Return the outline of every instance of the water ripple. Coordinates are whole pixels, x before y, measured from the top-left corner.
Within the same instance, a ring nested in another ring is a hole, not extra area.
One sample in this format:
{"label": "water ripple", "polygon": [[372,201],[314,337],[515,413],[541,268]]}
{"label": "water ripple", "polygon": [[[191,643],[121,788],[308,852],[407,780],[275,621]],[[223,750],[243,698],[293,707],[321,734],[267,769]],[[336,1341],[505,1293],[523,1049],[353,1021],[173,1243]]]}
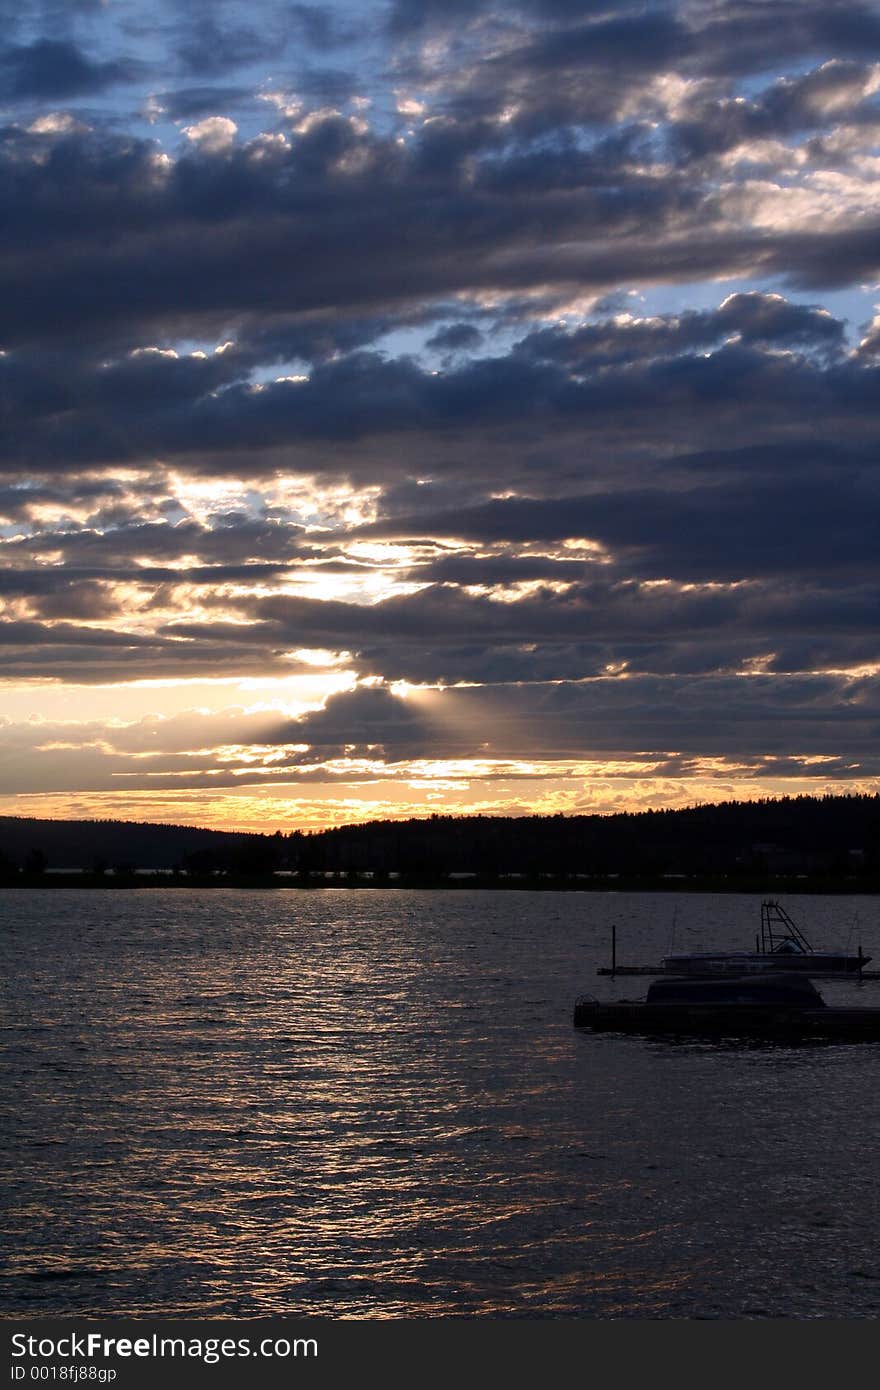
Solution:
{"label": "water ripple", "polygon": [[[594,974],[606,960],[612,915],[632,960],[662,955],[674,911],[683,937],[708,919],[734,943],[752,933],[758,899],[504,892],[207,892],[154,889],[124,893],[4,891],[0,962],[5,1089],[0,1164],[6,1258],[0,1270],[4,1314],[399,1317],[876,1317],[880,1306],[875,1163],[880,1048],[755,1046],[585,1036],[571,1027],[572,1000],[583,989],[612,993]],[[817,936],[843,939],[858,902],[810,897],[802,905]],[[880,1003],[877,986],[864,985],[859,1000]]]}

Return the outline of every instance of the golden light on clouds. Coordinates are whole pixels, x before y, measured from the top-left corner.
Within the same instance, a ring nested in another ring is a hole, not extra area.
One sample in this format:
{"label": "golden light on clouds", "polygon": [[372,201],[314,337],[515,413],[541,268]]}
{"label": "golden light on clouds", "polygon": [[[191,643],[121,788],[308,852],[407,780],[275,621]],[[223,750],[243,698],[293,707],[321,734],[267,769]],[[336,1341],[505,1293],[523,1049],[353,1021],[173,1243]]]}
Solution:
{"label": "golden light on clouds", "polygon": [[[880,785],[876,567],[876,409],[880,347],[874,213],[878,172],[875,32],[860,11],[843,27],[767,13],[758,46],[745,44],[738,18],[674,6],[689,57],[686,74],[673,70],[654,15],[634,7],[609,83],[606,60],[534,6],[513,8],[501,26],[432,16],[430,32],[392,23],[381,34],[394,51],[350,90],[314,95],[307,34],[344,38],[332,15],[277,35],[277,82],[244,42],[240,80],[178,89],[167,25],[142,63],[122,63],[132,33],[103,5],[76,21],[80,79],[56,56],[64,103],[46,74],[11,91],[0,162],[22,198],[9,228],[9,282],[0,355],[3,445],[0,491],[0,793],[3,805],[272,826],[434,810],[571,811]],[[415,86],[400,67],[404,49],[425,68]],[[9,62],[36,62],[42,50],[22,41]],[[606,14],[584,20],[608,38]]]}
{"label": "golden light on clouds", "polygon": [[[504,781],[465,777],[426,782],[401,775],[374,783],[310,782],[306,788],[287,783],[259,787],[221,787],[215,791],[187,789],[104,793],[43,793],[34,796],[0,797],[0,814],[58,819],[122,819],[258,832],[312,830],[375,819],[402,819],[438,813],[506,815],[611,814],[624,810],[672,809],[723,800],[749,800],[802,794],[804,782],[799,778],[758,778],[743,774],[708,779],[608,778],[600,775],[587,781],[554,777],[535,783],[527,779]],[[874,781],[832,778],[819,784],[830,795],[874,791]]]}
{"label": "golden light on clouds", "polygon": [[303,568],[287,581],[284,592],[313,599],[368,604],[379,603],[389,598],[417,593],[425,587],[423,583],[399,580],[393,571],[365,568],[346,573],[335,572],[331,569],[316,567],[312,569]]}
{"label": "golden light on clouds", "polygon": [[[112,817],[193,821],[255,829],[287,824],[294,814],[304,829],[383,816],[409,817],[436,811],[509,814],[566,814],[688,805],[695,801],[796,794],[807,775],[828,791],[872,785],[855,761],[842,781],[839,757],[806,751],[788,755],[786,772],[771,755],[693,755],[670,749],[654,754],[571,756],[561,746],[541,757],[540,745],[556,741],[575,699],[606,699],[602,692],[641,679],[628,673],[572,682],[529,682],[493,687],[472,681],[454,685],[358,676],[350,653],[304,647],[289,654],[303,669],[286,677],[140,679],[132,683],[85,686],[23,683],[6,687],[7,722],[0,734],[14,757],[31,757],[35,790],[1,790],[0,811],[25,816],[41,804],[57,815]],[[731,679],[746,686],[767,673],[762,659]],[[41,783],[54,773],[81,790],[55,793]],[[434,743],[451,751],[433,756],[405,751],[408,744]],[[554,688],[564,702],[557,707],[543,703]],[[866,677],[851,676],[855,702]],[[517,747],[530,751],[514,757],[494,750]],[[341,699],[353,700],[349,724]],[[539,703],[530,709],[531,689]]]}
{"label": "golden light on clouds", "polygon": [[[74,725],[98,718],[120,727],[151,717],[168,718],[191,711],[215,714],[234,707],[246,712],[274,711],[295,717],[322,704],[331,695],[353,687],[357,678],[348,670],[322,670],[318,673],[309,671],[280,676],[216,676],[209,678],[142,678],[130,682],[87,685],[53,682],[6,683],[1,686],[3,714],[8,722],[44,722],[62,718]],[[323,666],[324,662],[310,662],[305,664]]]}

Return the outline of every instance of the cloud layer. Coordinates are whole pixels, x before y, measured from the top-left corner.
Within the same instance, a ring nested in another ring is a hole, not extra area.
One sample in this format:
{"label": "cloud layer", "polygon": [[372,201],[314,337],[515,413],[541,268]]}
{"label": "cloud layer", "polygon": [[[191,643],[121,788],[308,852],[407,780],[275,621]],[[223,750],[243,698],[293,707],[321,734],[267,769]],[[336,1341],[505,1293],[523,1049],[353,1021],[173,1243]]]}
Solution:
{"label": "cloud layer", "polygon": [[0,124],[0,294],[0,633],[4,809],[109,810],[254,825],[279,815],[283,796],[306,822],[433,807],[603,809],[779,790],[877,786],[877,564],[880,222],[880,24],[875,5],[815,2],[594,4],[552,0],[319,6],[125,3],[5,11]]}

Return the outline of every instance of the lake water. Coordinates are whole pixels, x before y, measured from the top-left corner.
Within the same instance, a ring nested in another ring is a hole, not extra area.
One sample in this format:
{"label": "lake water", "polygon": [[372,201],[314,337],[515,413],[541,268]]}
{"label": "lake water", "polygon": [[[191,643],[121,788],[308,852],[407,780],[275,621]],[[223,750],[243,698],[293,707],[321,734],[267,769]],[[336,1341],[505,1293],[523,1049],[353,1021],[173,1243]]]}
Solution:
{"label": "lake water", "polygon": [[[2,1314],[51,1315],[613,1318],[875,1318],[880,1310],[879,1045],[679,1043],[581,1033],[571,1026],[576,994],[640,997],[646,979],[597,979],[616,923],[619,962],[654,962],[671,947],[749,946],[759,925],[759,897],[743,895],[358,890],[0,891],[0,977],[3,993]],[[877,899],[809,896],[783,903],[818,946],[862,945],[880,967]],[[820,985],[829,1001],[880,1005],[880,983]]]}

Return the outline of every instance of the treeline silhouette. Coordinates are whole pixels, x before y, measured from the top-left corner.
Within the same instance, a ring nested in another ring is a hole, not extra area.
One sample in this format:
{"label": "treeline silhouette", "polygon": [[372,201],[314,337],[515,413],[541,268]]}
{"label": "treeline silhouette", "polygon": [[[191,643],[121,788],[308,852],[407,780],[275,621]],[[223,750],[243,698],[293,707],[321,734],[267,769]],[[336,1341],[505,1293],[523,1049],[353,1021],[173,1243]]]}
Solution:
{"label": "treeline silhouette", "polygon": [[271,872],[280,859],[277,848],[282,836],[218,831],[196,827],[110,820],[69,821],[11,817],[0,817],[0,878],[23,873],[32,876],[45,874],[48,870],[86,872],[94,876],[122,877],[140,870],[176,870],[181,873],[203,861],[213,869],[257,874]]}
{"label": "treeline silhouette", "polygon": [[750,880],[771,877],[834,878],[869,886],[880,881],[880,795],[803,796],[699,805],[692,808],[597,815],[504,817],[435,815],[420,819],[375,821],[312,832],[252,834],[116,821],[49,821],[0,817],[0,877],[7,882],[48,881],[52,871],[76,870],[95,881],[132,881],[141,870],[166,870],[177,881],[268,880],[273,874],[311,885],[327,881],[382,882],[541,881],[570,881],[570,887],[584,879],[673,880],[681,877]]}

